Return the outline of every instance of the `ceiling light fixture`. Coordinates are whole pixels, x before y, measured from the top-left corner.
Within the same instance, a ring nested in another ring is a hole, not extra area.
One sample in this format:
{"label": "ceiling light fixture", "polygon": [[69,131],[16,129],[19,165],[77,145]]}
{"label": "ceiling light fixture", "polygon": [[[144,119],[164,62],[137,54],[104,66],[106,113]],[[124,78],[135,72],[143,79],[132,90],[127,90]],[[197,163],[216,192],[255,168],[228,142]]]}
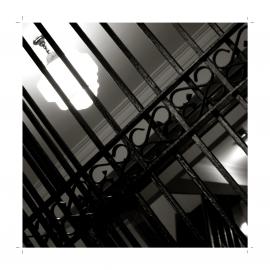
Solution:
{"label": "ceiling light fixture", "polygon": [[[46,56],[47,63],[46,67],[54,79],[77,110],[85,109],[90,107],[93,103],[91,99],[84,90],[55,52],[49,50],[46,45],[45,40],[43,36],[38,36],[33,42],[34,45],[38,45],[45,49],[47,53],[47,58]],[[81,76],[96,96],[97,94],[99,86],[97,81],[98,79],[97,72],[98,74],[98,67],[91,57],[85,53],[81,53],[74,51],[75,52],[68,53],[67,56],[69,60],[76,69]],[[55,102],[61,110],[68,110],[68,108],[49,82],[44,75],[43,75],[37,84],[39,90],[46,100],[48,102]]]}

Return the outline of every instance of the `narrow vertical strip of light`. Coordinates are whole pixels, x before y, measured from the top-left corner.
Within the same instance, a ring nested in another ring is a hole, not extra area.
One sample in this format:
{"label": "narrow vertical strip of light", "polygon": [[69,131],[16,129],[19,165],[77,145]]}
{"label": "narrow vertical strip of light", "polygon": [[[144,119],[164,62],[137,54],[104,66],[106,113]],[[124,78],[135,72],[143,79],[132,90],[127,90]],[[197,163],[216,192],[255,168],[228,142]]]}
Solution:
{"label": "narrow vertical strip of light", "polygon": [[[46,67],[47,69],[64,92],[76,109],[79,110],[85,109],[90,107],[93,103],[91,99],[73,76],[66,66],[56,54],[55,52],[51,52],[47,47],[43,36],[40,36],[33,41],[34,45],[38,45],[42,47],[46,50],[47,54],[47,63]],[[66,55],[70,61],[75,68],[85,81],[94,94],[97,95],[99,86],[98,81],[98,67],[91,57],[85,53],[81,53],[74,51],[71,52]],[[61,110],[69,110],[65,104],[46,78],[43,74],[37,84],[37,87],[48,103],[49,102],[55,102]]]}

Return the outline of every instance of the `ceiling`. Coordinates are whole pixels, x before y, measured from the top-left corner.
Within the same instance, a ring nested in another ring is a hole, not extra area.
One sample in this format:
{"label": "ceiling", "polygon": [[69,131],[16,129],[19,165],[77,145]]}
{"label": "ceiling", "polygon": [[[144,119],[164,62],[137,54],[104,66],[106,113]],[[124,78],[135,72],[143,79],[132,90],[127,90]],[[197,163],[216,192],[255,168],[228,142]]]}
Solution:
{"label": "ceiling", "polygon": [[[29,56],[24,51],[23,56],[24,65],[23,76],[23,84],[48,118],[69,146],[72,148],[77,144],[85,137],[85,133],[73,117],[69,111],[61,111],[55,103],[48,103],[39,92],[36,86],[41,74]],[[49,24],[45,23],[44,26],[64,51],[76,50],[82,53],[87,53],[92,56],[99,68],[98,77],[99,86],[98,97],[109,112],[122,102],[125,97],[119,88],[104,69],[75,32],[68,24]],[[120,50],[115,45],[107,34],[99,24],[91,23],[79,23],[81,27],[107,60],[117,72],[130,89],[133,91],[141,84],[143,80]],[[153,46],[138,27],[132,23],[112,23],[110,26],[127,46],[143,66],[150,75],[164,63],[164,59]],[[152,23],[147,25],[153,32],[165,45],[169,52],[174,53],[184,42],[171,25],[167,23]],[[33,40],[41,34],[36,27],[31,23],[23,23],[23,36],[43,62],[45,63],[46,53],[42,48],[33,45]],[[103,117],[93,104],[91,107],[80,112],[92,129],[95,128],[102,120],[104,121]],[[188,23],[183,26],[193,35],[204,25],[200,23]],[[25,122],[30,126],[29,122],[24,118]]]}
{"label": "ceiling", "polygon": [[[29,56],[24,51],[23,56],[24,65],[23,76],[23,84],[41,109],[68,145],[69,147],[74,149],[84,139],[86,135],[69,111],[61,111],[55,103],[48,103],[40,93],[36,86],[41,74]],[[80,39],[71,27],[67,24],[44,24],[45,27],[65,53],[72,49],[92,56],[99,68],[98,77],[99,86],[98,97],[110,113],[122,103],[125,97],[110,76]],[[114,44],[106,33],[99,24],[89,23],[79,23],[81,27],[107,60],[133,92],[142,84],[143,80],[121,51]],[[157,51],[136,25],[132,23],[111,23],[111,27],[126,45],[143,66],[149,74],[154,74],[164,63],[164,59]],[[231,151],[225,151],[232,142],[227,139],[215,149],[215,154],[222,160],[223,164],[229,171],[242,185],[246,185],[247,160],[243,157],[235,162],[234,158],[236,154]],[[184,42],[169,23],[152,23],[147,25],[152,31],[164,44],[171,54],[175,54],[176,51],[183,47]],[[194,167],[205,181],[224,183],[224,179],[213,167],[205,157]],[[23,36],[44,63],[46,62],[46,53],[42,48],[33,45],[33,40],[40,34],[37,28],[32,24],[28,23],[23,23]],[[104,119],[93,104],[90,108],[80,111],[81,114],[93,129],[99,125]],[[54,162],[56,162],[55,158],[26,117],[24,117],[24,121],[37,138],[41,144],[46,150]],[[187,29],[189,33],[195,36],[206,25],[199,23],[182,24]],[[179,169],[176,170],[169,167],[167,172],[176,174],[179,173]],[[27,164],[24,164],[24,170],[29,171]],[[165,179],[173,179],[172,175],[166,176]],[[216,137],[212,135],[205,138],[207,142],[208,137],[212,139]],[[192,160],[196,155],[196,150],[191,156]],[[221,24],[222,28],[226,28],[228,24]],[[210,167],[212,172],[210,176],[209,172]],[[130,107],[133,105],[126,101]],[[235,115],[240,113],[236,111]]]}

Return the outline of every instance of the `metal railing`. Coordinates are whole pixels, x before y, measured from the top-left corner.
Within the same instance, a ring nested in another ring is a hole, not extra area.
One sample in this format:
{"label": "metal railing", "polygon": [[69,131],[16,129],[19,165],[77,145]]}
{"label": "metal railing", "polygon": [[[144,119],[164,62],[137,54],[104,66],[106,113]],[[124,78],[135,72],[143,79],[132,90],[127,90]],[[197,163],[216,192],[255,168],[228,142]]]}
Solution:
{"label": "metal railing", "polygon": [[[23,200],[31,210],[31,215],[24,208],[23,221],[23,238],[24,246],[38,246],[75,247],[79,242],[81,246],[91,247],[144,246],[158,246],[175,247],[183,245],[174,239],[140,192],[150,183],[154,184],[180,218],[195,246],[235,246],[235,241],[242,247],[247,246],[247,238],[241,231],[228,210],[224,208],[202,179],[183,155],[184,150],[194,143],[218,171],[232,188],[239,199],[247,205],[247,194],[201,138],[215,123],[219,123],[233,140],[247,155],[247,145],[231,124],[225,119],[225,115],[239,104],[247,111],[247,63],[246,50],[239,50],[240,37],[247,28],[246,24],[232,24],[225,33],[217,24],[208,24],[217,34],[217,39],[204,52],[181,24],[172,24],[176,31],[195,52],[198,58],[190,67],[184,69],[148,27],[141,22],[137,25],[179,77],[165,89],[161,89],[109,25],[101,23],[103,29],[126,57],[156,96],[147,106],[143,105],[125,83],[78,24],[70,23],[71,27],[94,55],[139,113],[122,129],[114,118],[92,91],[44,26],[40,23],[34,23],[37,28],[92,100],[96,107],[116,134],[108,143],[104,144],[73,105],[26,40],[23,37],[23,47],[40,71],[47,79],[64,102],[73,116],[99,151],[82,165],[25,88],[23,86],[23,109],[24,113],[67,173],[68,179],[64,179],[55,165],[27,125],[23,124],[23,157],[50,195],[45,201],[24,172],[23,179]],[[158,175],[173,161],[177,161],[200,190],[201,194],[219,218],[226,235],[230,232],[230,240],[213,240],[217,235],[210,231],[203,233],[185,211]],[[144,120],[148,123],[144,142],[138,146],[134,140],[136,132],[143,132],[137,125]],[[187,101],[179,107],[175,101],[175,95],[187,89],[192,90],[193,95],[187,95]],[[230,53],[230,62],[222,67],[217,64],[218,53]],[[211,77],[205,84],[198,84],[198,76],[201,71],[208,71]],[[156,121],[155,117],[159,110],[166,110],[168,117],[164,123]],[[104,167],[103,180],[97,181],[94,176],[94,171]],[[116,158],[118,148],[125,148],[126,157],[120,161]],[[136,217],[138,223],[133,230],[127,225],[127,221]],[[112,167],[112,172],[105,171],[108,166]],[[229,49],[220,48],[225,43]],[[188,86],[180,87],[183,82]],[[107,163],[101,162],[104,157]]]}

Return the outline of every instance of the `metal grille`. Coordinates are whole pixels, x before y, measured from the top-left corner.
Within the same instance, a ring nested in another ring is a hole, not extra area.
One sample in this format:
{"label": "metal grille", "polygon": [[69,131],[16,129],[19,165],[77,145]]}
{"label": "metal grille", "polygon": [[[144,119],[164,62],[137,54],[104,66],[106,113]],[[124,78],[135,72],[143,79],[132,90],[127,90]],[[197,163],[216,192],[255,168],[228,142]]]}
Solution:
{"label": "metal grille", "polygon": [[[108,143],[104,144],[73,105],[26,40],[23,37],[23,48],[64,102],[71,113],[98,150],[83,166],[52,125],[25,87],[23,87],[23,112],[67,173],[68,179],[64,178],[29,127],[23,122],[23,156],[25,161],[48,192],[46,200],[41,196],[25,172],[23,176],[23,198],[25,206],[23,210],[23,243],[25,247],[77,247],[183,247],[187,246],[202,247],[247,247],[247,238],[236,223],[230,210],[229,204],[213,193],[194,169],[192,164],[182,154],[194,144],[198,147],[202,155],[208,159],[232,189],[234,193],[233,199],[247,205],[247,194],[202,139],[203,135],[210,131],[217,122],[223,127],[227,134],[247,155],[247,144],[235,125],[231,125],[225,116],[238,105],[247,111],[247,41],[242,44],[245,49],[240,49],[241,36],[248,29],[246,24],[233,24],[224,32],[217,23],[208,25],[216,34],[216,40],[204,51],[185,28],[185,24],[173,24],[174,29],[195,53],[197,58],[188,68],[184,69],[146,24],[138,23],[137,26],[164,58],[177,75],[177,80],[162,90],[107,23],[101,23],[103,29],[126,57],[156,96],[148,105],[144,106],[129,88],[77,23],[69,23],[71,27],[95,56],[138,112],[136,116],[122,129],[115,119],[91,90],[50,34],[40,22],[34,24],[92,100],[94,104],[116,134]],[[201,207],[202,218],[195,218],[186,211],[173,195],[173,191],[162,180],[160,175],[173,161],[177,162],[196,186],[202,199]],[[158,195],[164,197],[166,201],[175,212],[177,232],[185,237],[174,238],[151,207],[150,203],[141,193],[148,185],[155,185]],[[186,101],[180,106],[177,102],[177,95],[186,90],[192,91],[186,97]],[[230,61],[224,66],[220,66],[217,59],[222,54],[229,54]],[[208,81],[202,84],[197,83],[201,72],[206,72],[210,74]],[[135,135],[140,132],[145,132],[145,140],[139,146],[135,140]],[[156,121],[156,116],[161,110],[166,112],[167,118],[164,122]],[[126,157],[119,161],[116,155],[121,148]],[[95,179],[95,170],[102,170],[102,179]],[[149,124],[146,129],[137,127],[143,120]]]}

